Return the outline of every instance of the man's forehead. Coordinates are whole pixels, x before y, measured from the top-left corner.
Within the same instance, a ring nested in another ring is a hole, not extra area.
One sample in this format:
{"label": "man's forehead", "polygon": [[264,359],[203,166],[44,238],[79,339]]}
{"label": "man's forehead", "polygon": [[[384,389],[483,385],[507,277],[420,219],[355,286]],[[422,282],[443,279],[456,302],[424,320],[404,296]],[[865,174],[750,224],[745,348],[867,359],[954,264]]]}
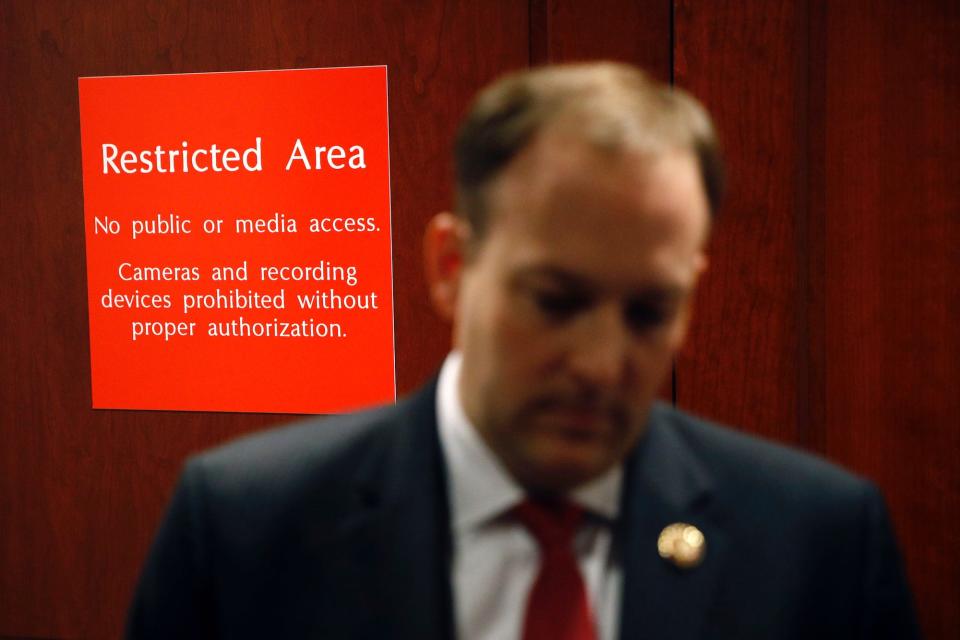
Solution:
{"label": "man's forehead", "polygon": [[[686,234],[699,247],[705,239],[709,223],[708,205],[692,151],[677,149],[652,155],[636,150],[625,149],[614,151],[594,148],[589,143],[568,135],[554,134],[542,136],[515,158],[490,186],[489,201],[492,228],[499,225],[527,227],[540,226],[542,231],[552,234],[555,242],[575,241],[578,231],[590,231],[597,227],[628,225],[642,240],[657,243],[668,237]],[[609,243],[637,240],[608,227]]]}
{"label": "man's forehead", "polygon": [[[527,209],[542,204],[549,198],[569,198],[575,195],[581,199],[618,195],[643,199],[646,206],[644,212],[653,214],[672,203],[657,202],[657,196],[682,194],[689,197],[687,205],[702,204],[705,212],[707,206],[694,155],[691,150],[676,148],[654,150],[627,146],[615,149],[598,147],[575,135],[563,132],[548,132],[539,136],[520,152],[490,185],[491,209],[495,212],[500,206],[522,201]],[[674,188],[669,191],[661,188],[668,180]]]}
{"label": "man's forehead", "polygon": [[532,198],[548,189],[564,184],[572,177],[589,170],[603,166],[609,168],[622,163],[626,152],[622,149],[612,150],[598,148],[570,132],[547,130],[534,138],[503,170],[495,183],[518,183],[519,191],[528,195]]}
{"label": "man's forehead", "polygon": [[490,200],[492,220],[483,244],[495,245],[495,260],[503,262],[503,270],[563,285],[627,295],[656,290],[661,295],[683,294],[693,285],[703,247],[709,216],[693,158],[680,152],[651,158],[595,150],[581,141],[558,136],[538,141],[499,176]]}

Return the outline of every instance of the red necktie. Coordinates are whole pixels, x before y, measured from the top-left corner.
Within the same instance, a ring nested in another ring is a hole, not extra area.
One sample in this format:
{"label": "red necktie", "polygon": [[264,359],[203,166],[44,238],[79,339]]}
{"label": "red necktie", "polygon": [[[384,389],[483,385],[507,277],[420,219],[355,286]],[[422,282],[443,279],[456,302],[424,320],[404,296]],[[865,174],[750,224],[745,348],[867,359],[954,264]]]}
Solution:
{"label": "red necktie", "polygon": [[540,546],[541,558],[540,569],[529,596],[523,631],[523,640],[597,640],[585,586],[573,548],[574,537],[583,518],[583,509],[568,502],[550,504],[527,500],[516,507],[515,513],[519,521],[526,526]]}

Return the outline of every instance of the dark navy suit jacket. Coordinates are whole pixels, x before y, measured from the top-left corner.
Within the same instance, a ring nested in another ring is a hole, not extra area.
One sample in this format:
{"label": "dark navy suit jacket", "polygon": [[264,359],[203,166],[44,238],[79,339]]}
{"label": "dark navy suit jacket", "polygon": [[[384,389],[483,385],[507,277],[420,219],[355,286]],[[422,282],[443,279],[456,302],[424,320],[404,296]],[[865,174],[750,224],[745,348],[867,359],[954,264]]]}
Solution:
{"label": "dark navy suit jacket", "polygon": [[[454,628],[450,574],[451,542],[444,464],[437,433],[434,384],[395,406],[337,418],[311,421],[245,438],[189,460],[140,579],[128,622],[128,638],[323,638],[426,639],[452,637]],[[654,406],[646,433],[626,463],[622,512],[614,537],[624,572],[620,630],[623,639],[737,639],[910,638],[918,636],[910,596],[882,498],[873,485],[821,460],[701,421],[664,405]],[[692,523],[704,533],[708,550],[701,566],[683,571],[659,558],[656,541],[663,527],[674,522]]]}

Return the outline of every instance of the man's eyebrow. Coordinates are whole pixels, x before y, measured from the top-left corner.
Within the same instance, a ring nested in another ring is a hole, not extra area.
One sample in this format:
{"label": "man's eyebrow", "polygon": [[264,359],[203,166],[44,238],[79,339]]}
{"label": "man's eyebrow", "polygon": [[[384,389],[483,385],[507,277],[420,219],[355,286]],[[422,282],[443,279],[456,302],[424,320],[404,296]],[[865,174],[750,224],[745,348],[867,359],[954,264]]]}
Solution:
{"label": "man's eyebrow", "polygon": [[512,281],[519,283],[525,283],[531,281],[550,281],[550,284],[555,284],[572,288],[583,289],[593,288],[593,284],[591,280],[555,266],[533,266],[522,268],[513,274]]}
{"label": "man's eyebrow", "polygon": [[641,289],[634,293],[631,297],[633,300],[646,303],[661,304],[670,304],[681,300],[689,294],[689,289],[679,285],[652,285]]}
{"label": "man's eyebrow", "polygon": [[[589,278],[569,271],[559,267],[547,265],[522,268],[516,272],[511,279],[515,284],[526,284],[532,282],[543,282],[580,291],[596,291],[601,288],[596,282]],[[649,283],[638,286],[629,293],[629,297],[633,300],[648,303],[672,303],[682,299],[690,293],[689,288],[677,283]]]}

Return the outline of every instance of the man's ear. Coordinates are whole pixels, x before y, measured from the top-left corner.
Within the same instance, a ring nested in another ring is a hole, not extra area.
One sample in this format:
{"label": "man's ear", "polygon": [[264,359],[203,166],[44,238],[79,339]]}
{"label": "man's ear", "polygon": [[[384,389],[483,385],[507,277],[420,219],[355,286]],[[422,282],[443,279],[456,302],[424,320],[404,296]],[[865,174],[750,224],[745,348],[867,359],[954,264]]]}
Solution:
{"label": "man's ear", "polygon": [[[694,291],[691,295],[689,299],[685,301],[681,311],[682,315],[677,335],[678,349],[686,353],[690,353],[687,347],[687,336],[689,332],[690,324],[693,313],[693,308],[695,303],[696,291],[696,286]],[[694,267],[695,273],[695,285],[700,282],[700,277],[706,272],[709,266],[709,259],[706,252],[702,251],[697,254]]]}
{"label": "man's ear", "polygon": [[425,269],[432,302],[436,310],[443,318],[452,321],[454,317],[462,274],[467,256],[467,245],[469,241],[469,231],[465,222],[454,214],[446,212],[435,215],[428,224],[425,232],[424,247]]}
{"label": "man's ear", "polygon": [[698,279],[708,270],[709,264],[709,257],[705,251],[701,251],[698,255],[696,259],[696,264],[695,266],[697,278]]}

